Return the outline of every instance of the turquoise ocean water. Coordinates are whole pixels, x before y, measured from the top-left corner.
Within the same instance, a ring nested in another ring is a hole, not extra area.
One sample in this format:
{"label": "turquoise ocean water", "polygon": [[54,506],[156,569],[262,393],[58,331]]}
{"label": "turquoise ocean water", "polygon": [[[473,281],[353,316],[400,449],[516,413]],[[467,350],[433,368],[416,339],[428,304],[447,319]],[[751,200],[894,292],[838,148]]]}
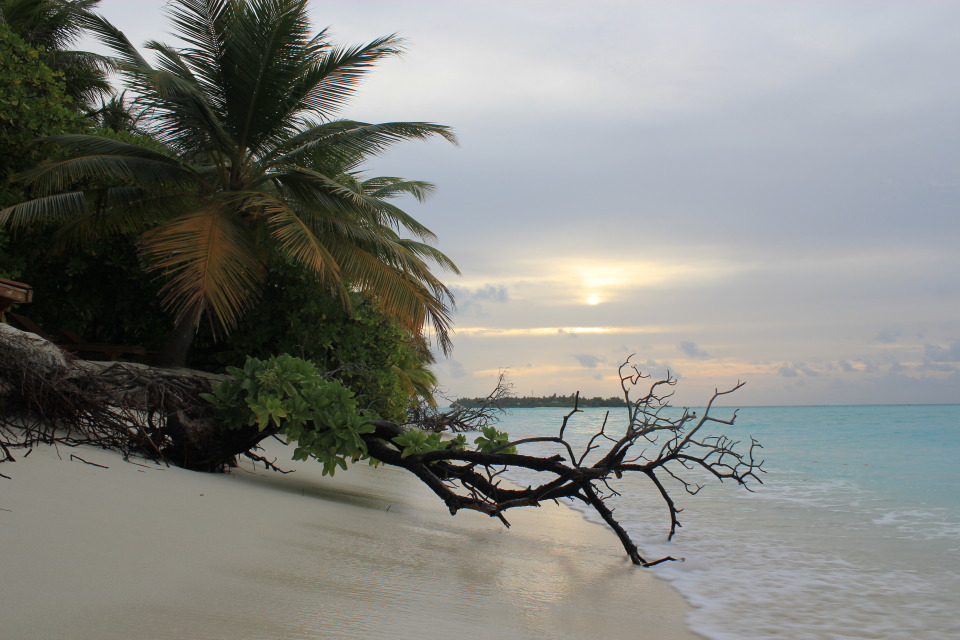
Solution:
{"label": "turquoise ocean water", "polygon": [[[671,582],[696,607],[687,620],[691,630],[715,640],[876,638],[913,640],[960,638],[960,405],[932,406],[855,406],[742,408],[734,427],[715,426],[730,436],[747,439],[751,434],[762,442],[766,473],[752,494],[735,485],[712,482],[694,497],[675,490],[683,526],[671,543],[666,541],[669,516],[646,482],[627,477],[616,487],[624,497],[615,499],[616,513],[647,557],[682,556],[686,561],[646,569]],[[514,409],[500,423],[514,439],[534,434],[555,434],[565,411],[556,409]],[[590,408],[572,419],[574,438],[585,438],[600,423],[606,410]],[[610,409],[611,425],[622,424],[621,409]],[[717,417],[728,417],[733,409],[718,409]]]}

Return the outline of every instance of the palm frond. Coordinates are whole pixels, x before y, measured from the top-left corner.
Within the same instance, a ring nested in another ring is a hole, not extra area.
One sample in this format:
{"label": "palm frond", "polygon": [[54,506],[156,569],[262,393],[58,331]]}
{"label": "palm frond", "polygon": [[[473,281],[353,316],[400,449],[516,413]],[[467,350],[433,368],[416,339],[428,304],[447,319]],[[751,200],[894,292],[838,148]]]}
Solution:
{"label": "palm frond", "polygon": [[227,332],[251,302],[265,278],[264,256],[250,240],[230,210],[216,204],[192,211],[145,234],[142,239],[143,252],[152,269],[160,272],[167,280],[162,289],[164,304],[181,319],[190,317],[197,324],[203,314],[208,313],[222,332]]}
{"label": "palm frond", "polygon": [[406,271],[386,264],[376,256],[362,251],[350,251],[349,247],[338,245],[337,256],[345,273],[353,284],[376,300],[387,314],[394,317],[402,326],[420,335],[428,322],[431,326],[443,353],[449,353],[452,348],[451,334],[452,324],[449,305],[453,299],[452,294],[436,278],[426,282],[419,280]]}
{"label": "palm frond", "polygon": [[177,164],[129,156],[89,155],[44,164],[15,176],[16,180],[31,188],[37,195],[44,196],[73,188],[83,183],[106,184],[117,183],[136,184],[145,190],[167,189],[184,189],[197,186],[197,181],[192,173]]}
{"label": "palm frond", "polygon": [[336,167],[343,171],[350,171],[366,158],[378,155],[394,144],[410,140],[425,140],[438,135],[456,145],[457,139],[451,128],[447,126],[421,122],[398,122],[374,124],[345,120],[339,120],[333,122],[313,125],[278,147],[275,153],[264,157],[260,165],[275,166],[288,163],[314,167],[327,165]]}
{"label": "palm frond", "polygon": [[150,193],[137,186],[120,186],[86,191],[87,209],[72,217],[65,219],[55,235],[57,243],[56,250],[63,251],[78,247],[96,246],[103,238],[118,235],[143,234],[164,221],[176,217],[196,202],[195,198],[178,194],[160,193]]}
{"label": "palm frond", "polygon": [[403,195],[411,195],[419,202],[424,203],[436,190],[436,185],[423,181],[409,180],[397,177],[382,176],[363,180],[361,184],[363,191],[372,197],[380,199],[392,198]]}
{"label": "palm frond", "polygon": [[87,200],[83,191],[72,191],[30,200],[0,210],[0,226],[7,226],[14,228],[62,224],[70,218],[87,213]]}
{"label": "palm frond", "polygon": [[78,17],[78,24],[90,31],[106,46],[114,53],[121,70],[125,68],[134,69],[147,69],[151,67],[123,33],[102,16],[94,13],[86,12]]}
{"label": "palm frond", "polygon": [[402,54],[404,40],[393,34],[376,39],[366,44],[347,48],[333,47],[325,51],[323,56],[302,78],[299,84],[292,87],[293,95],[297,96],[297,112],[312,113],[325,120],[331,119],[353,95],[364,75],[380,60]]}
{"label": "palm frond", "polygon": [[282,173],[268,175],[270,181],[275,184],[285,199],[298,203],[298,207],[304,215],[315,217],[333,217],[376,224],[378,220],[378,208],[366,197],[334,178],[302,167],[293,167]]}
{"label": "palm frond", "polygon": [[327,247],[315,233],[310,224],[289,207],[278,203],[265,207],[264,214],[267,219],[267,225],[280,250],[311,269],[322,282],[338,282],[343,280],[339,265]]}
{"label": "palm frond", "polygon": [[455,263],[447,256],[437,248],[425,243],[418,242],[408,239],[398,239],[397,243],[402,246],[408,251],[422,260],[426,260],[434,262],[442,268],[450,271],[457,275],[461,275],[461,272]]}

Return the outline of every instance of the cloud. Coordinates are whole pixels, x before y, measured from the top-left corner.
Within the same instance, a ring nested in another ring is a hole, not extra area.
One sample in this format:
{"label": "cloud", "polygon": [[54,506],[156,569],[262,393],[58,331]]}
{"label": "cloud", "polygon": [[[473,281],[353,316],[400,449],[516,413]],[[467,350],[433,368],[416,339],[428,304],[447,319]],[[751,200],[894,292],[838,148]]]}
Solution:
{"label": "cloud", "polygon": [[784,364],[779,367],[778,370],[779,375],[783,377],[797,377],[800,375],[799,372],[795,366]]}
{"label": "cloud", "polygon": [[873,339],[873,341],[883,344],[891,344],[896,342],[901,335],[901,331],[894,329],[882,329]]}
{"label": "cloud", "polygon": [[503,285],[486,284],[476,288],[454,286],[450,288],[456,302],[458,315],[482,315],[484,310],[483,303],[490,303],[504,304],[510,301],[510,296],[507,287]]}
{"label": "cloud", "polygon": [[583,367],[590,368],[595,368],[601,364],[605,364],[604,359],[588,354],[571,354]]}
{"label": "cloud", "polygon": [[453,379],[460,379],[468,377],[469,375],[462,363],[456,360],[448,359],[437,364],[445,370],[446,375]]}
{"label": "cloud", "polygon": [[790,378],[802,376],[809,377],[818,377],[822,374],[804,363],[793,363],[787,364],[785,363],[779,367],[777,371],[780,376]]}
{"label": "cloud", "polygon": [[943,373],[950,373],[957,372],[958,368],[952,365],[941,362],[926,362],[918,367],[918,371],[929,371]]}
{"label": "cloud", "polygon": [[696,359],[708,359],[713,356],[700,348],[695,342],[689,341],[683,341],[676,347],[689,357]]}
{"label": "cloud", "polygon": [[490,301],[502,303],[510,300],[510,296],[507,287],[501,284],[496,285],[492,284],[487,284],[483,286],[472,290],[464,288],[462,289],[454,288],[454,290],[470,295],[474,300],[483,301]]}
{"label": "cloud", "polygon": [[456,327],[457,335],[502,337],[509,336],[545,336],[591,334],[631,334],[664,333],[668,331],[669,326],[576,326],[558,327],[554,326],[540,327],[515,327],[511,328],[478,326],[472,327]]}
{"label": "cloud", "polygon": [[938,345],[924,344],[925,362],[937,363],[960,362],[960,341],[952,341],[946,348]]}

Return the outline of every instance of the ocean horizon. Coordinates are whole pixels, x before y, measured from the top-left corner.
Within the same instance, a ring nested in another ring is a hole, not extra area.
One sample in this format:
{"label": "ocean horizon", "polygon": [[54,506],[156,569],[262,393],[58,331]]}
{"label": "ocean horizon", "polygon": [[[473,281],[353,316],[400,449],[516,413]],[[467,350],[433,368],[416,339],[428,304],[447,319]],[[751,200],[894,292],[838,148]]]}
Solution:
{"label": "ocean horizon", "polygon": [[[745,640],[784,637],[813,640],[834,638],[937,639],[960,636],[960,617],[955,604],[960,592],[960,494],[960,404],[890,405],[822,405],[753,407],[715,406],[710,414],[726,418],[739,409],[735,426],[714,425],[712,430],[749,443],[750,435],[761,442],[765,473],[750,491],[729,482],[708,481],[700,494],[691,497],[675,486],[671,494],[683,510],[677,535],[668,543],[669,515],[652,486],[634,474],[613,486],[624,495],[611,501],[618,517],[648,558],[671,555],[685,560],[646,569],[671,582],[694,607],[686,620],[691,630],[712,640]],[[499,426],[515,438],[555,434],[568,408],[509,409]],[[616,430],[619,408],[589,408],[572,417],[568,429],[571,439],[583,443],[609,411],[608,433]],[[572,502],[589,519],[601,523],[596,515]]]}

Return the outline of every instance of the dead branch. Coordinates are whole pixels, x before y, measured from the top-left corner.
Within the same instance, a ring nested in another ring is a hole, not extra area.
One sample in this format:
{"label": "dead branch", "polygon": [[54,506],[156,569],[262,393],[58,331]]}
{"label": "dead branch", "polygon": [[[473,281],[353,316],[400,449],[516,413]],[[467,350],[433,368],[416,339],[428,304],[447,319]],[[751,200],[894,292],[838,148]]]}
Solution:
{"label": "dead branch", "polygon": [[470,407],[457,404],[441,412],[423,402],[411,410],[406,423],[428,431],[443,431],[460,432],[478,430],[498,422],[504,411],[503,400],[513,396],[513,386],[508,380],[506,371],[500,371],[495,388],[479,403]]}
{"label": "dead branch", "polygon": [[[445,503],[453,515],[460,509],[470,509],[503,519],[503,513],[510,508],[539,505],[543,501],[564,498],[581,502],[592,508],[617,535],[633,564],[652,566],[675,558],[644,559],[633,541],[606,503],[616,493],[607,482],[632,471],[650,480],[668,509],[670,519],[669,540],[680,526],[679,510],[660,475],[672,478],[691,495],[701,488],[688,472],[698,467],[721,481],[731,479],[745,487],[749,481],[760,482],[763,461],[754,457],[761,445],[753,439],[744,451],[737,442],[723,435],[705,435],[707,424],[733,425],[736,411],[728,418],[715,417],[715,400],[741,388],[742,382],[727,390],[716,390],[700,418],[685,409],[677,415],[668,402],[677,380],[671,376],[649,382],[639,399],[632,399],[633,391],[651,378],[626,361],[620,370],[621,386],[627,405],[627,420],[618,436],[610,435],[607,415],[598,431],[588,440],[579,456],[565,434],[568,421],[579,410],[576,406],[563,420],[557,436],[520,439],[509,443],[519,449],[515,454],[442,449],[401,458],[400,451],[390,443],[403,429],[391,423],[374,422],[378,430],[367,439],[372,455],[388,464],[405,468],[419,476]],[[512,488],[494,478],[512,467],[547,473],[548,479],[535,487]],[[537,456],[522,453],[523,446],[534,443],[551,443],[559,447],[555,455]],[[601,442],[609,443],[601,452]]]}
{"label": "dead branch", "polygon": [[109,469],[107,466],[96,463],[91,462],[81,457],[74,454],[70,454],[70,460],[76,460],[84,463],[88,465],[98,467],[98,468]]}

